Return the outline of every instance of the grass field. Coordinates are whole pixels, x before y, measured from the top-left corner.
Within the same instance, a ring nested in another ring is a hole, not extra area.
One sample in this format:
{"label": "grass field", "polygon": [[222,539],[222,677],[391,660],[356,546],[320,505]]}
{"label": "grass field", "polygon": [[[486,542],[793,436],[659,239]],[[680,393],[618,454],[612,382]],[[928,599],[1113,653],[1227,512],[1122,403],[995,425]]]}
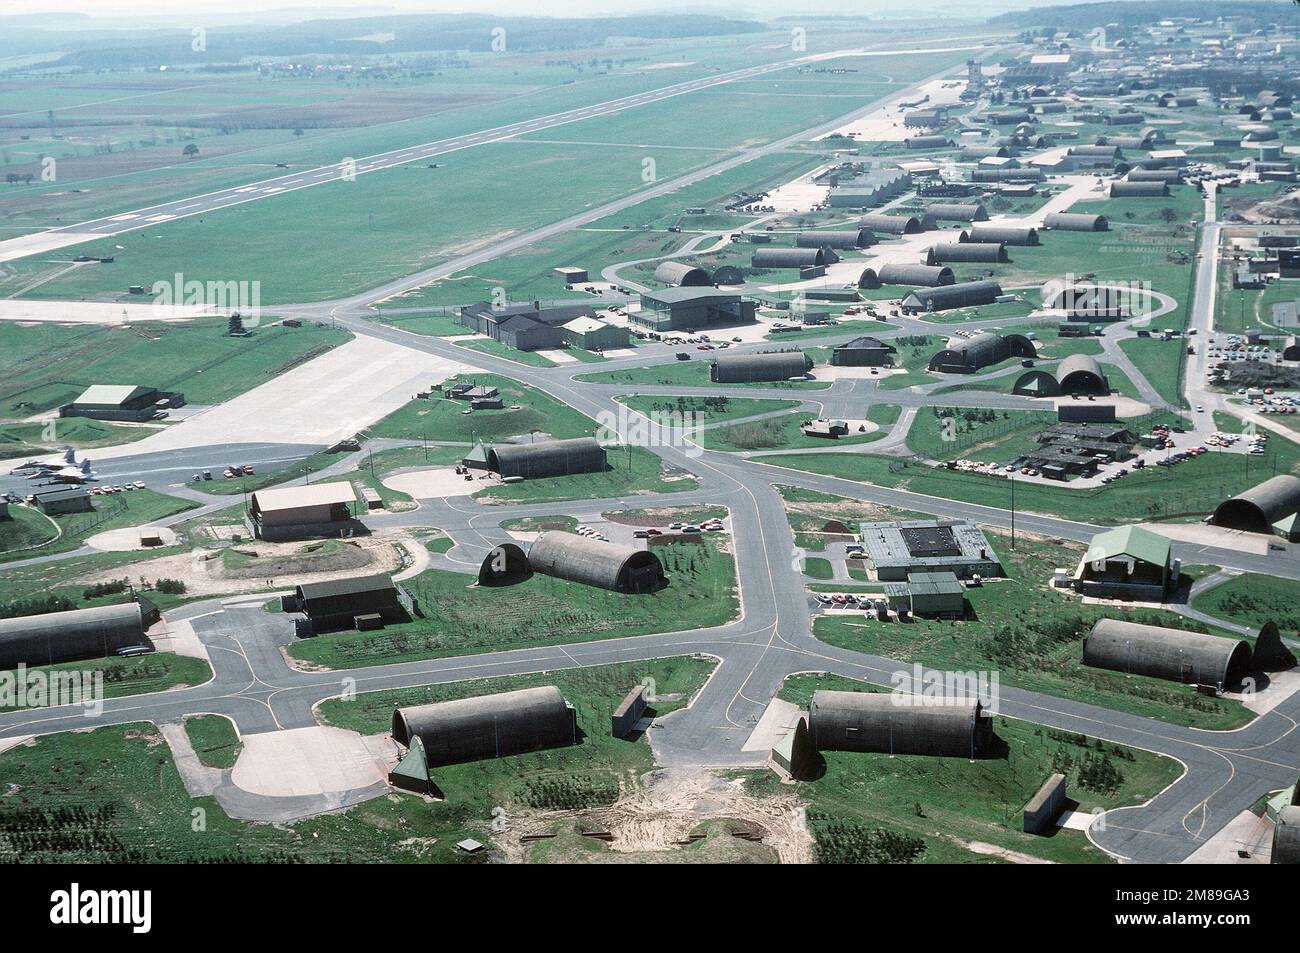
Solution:
{"label": "grass field", "polygon": [[423,617],[373,633],[347,632],[323,635],[295,642],[288,650],[293,658],[338,669],[454,655],[708,627],[728,622],[739,613],[734,561],[717,537],[698,543],[676,543],[657,549],[671,584],[654,594],[622,594],[538,574],[523,582],[499,588],[473,586],[474,576],[431,568],[405,584],[422,606]]}
{"label": "grass field", "polygon": [[[0,561],[63,552],[78,548],[86,537],[114,529],[147,524],[198,507],[194,502],[147,489],[94,498],[95,512],[58,515],[53,517],[63,534],[59,538],[37,548],[18,552],[0,549]],[[21,518],[35,523],[34,517],[24,513]],[[11,506],[11,512],[17,513],[25,508],[20,506]]]}
{"label": "grass field", "polygon": [[713,384],[709,379],[709,360],[689,360],[615,371],[607,371],[579,376],[576,380],[582,382],[617,384],[751,388],[806,390],[816,390],[828,388],[831,383],[824,381],[776,381],[768,382]]}
{"label": "grass field", "polygon": [[524,480],[520,482],[495,484],[474,494],[475,499],[484,504],[518,503],[543,503],[575,500],[613,498],[628,495],[682,492],[695,489],[699,484],[695,477],[686,472],[670,468],[656,455],[642,446],[607,446],[607,469],[603,472]]}
{"label": "grass field", "polygon": [[457,381],[498,388],[504,407],[498,410],[478,410],[467,414],[469,402],[441,398],[436,395],[430,400],[413,400],[371,427],[368,432],[373,436],[416,440],[497,441],[540,434],[560,439],[593,435],[598,427],[593,420],[537,389],[501,376],[489,374],[460,375]]}
{"label": "grass field", "polygon": [[[163,652],[129,658],[113,657],[43,666],[30,666],[28,673],[63,673],[68,672],[101,673],[103,680],[103,697],[110,698],[163,692],[173,688],[199,685],[213,677],[208,663],[203,659]],[[14,709],[1,707],[5,711]]]}
{"label": "grass field", "polygon": [[799,406],[799,401],[725,396],[681,396],[673,397],[642,395],[618,397],[619,402],[644,415],[657,415],[661,418],[677,419],[669,415],[680,415],[681,419],[699,425],[705,425],[792,409]]}
{"label": "grass field", "polygon": [[1294,638],[1300,631],[1300,582],[1253,573],[1246,573],[1234,577],[1197,595],[1192,603],[1193,608],[1223,620],[1258,628],[1269,621],[1276,622],[1285,636]]}
{"label": "grass field", "polygon": [[[137,322],[127,326],[106,327],[86,325],[63,326],[51,323],[23,326],[7,322],[0,324],[0,349],[10,358],[0,390],[0,417],[22,418],[54,409],[73,400],[91,384],[136,384],[184,393],[189,404],[220,403],[274,378],[302,362],[350,339],[350,333],[311,324],[296,329],[277,325],[260,328],[249,338],[229,338],[225,319],[200,319],[181,323]],[[59,426],[85,427],[88,423],[59,421]]]}
{"label": "grass field", "polygon": [[90,449],[132,442],[159,432],[155,427],[124,425],[78,417],[52,419],[43,423],[26,423],[0,424],[0,457],[35,456],[71,446],[80,449]]}
{"label": "grass field", "polygon": [[[1111,485],[1084,490],[1015,481],[1015,506],[1019,510],[1102,524],[1111,524],[1191,513],[1210,513],[1218,503],[1277,473],[1300,473],[1300,448],[1282,439],[1271,440],[1268,454],[1253,458],[1232,454],[1208,454],[1174,467],[1147,467]],[[815,453],[766,458],[763,462],[942,498],[1010,509],[1012,491],[1010,481],[996,477],[895,460],[866,453]]]}
{"label": "grass field", "polygon": [[435,779],[446,799],[432,805],[417,797],[392,793],[345,811],[282,825],[251,824],[230,819],[212,798],[190,799],[157,728],[144,722],[47,737],[0,754],[0,772],[9,787],[0,805],[0,860],[29,862],[132,863],[224,862],[472,862],[486,860],[460,852],[454,845],[468,836],[488,841],[493,807],[559,809],[606,802],[654,764],[647,739],[621,740],[609,736],[609,716],[631,686],[651,679],[662,699],[653,708],[663,714],[687,703],[705,682],[714,665],[711,660],[672,658],[644,662],[417,688],[405,692],[365,694],[350,702],[326,701],[321,711],[332,722],[369,733],[387,730],[394,705],[463,697],[541,685],[557,685],[576,710],[581,742],[573,747],[437,769]]}
{"label": "grass field", "polygon": [[[1045,780],[1057,770],[1067,775],[1069,796],[1084,813],[1143,802],[1177,779],[1183,768],[1172,759],[1020,721],[995,716],[994,731],[998,744],[993,757],[974,759],[825,751],[822,776],[797,784],[798,793],[809,800],[808,822],[821,863],[996,863],[1002,858],[970,852],[969,845],[982,844],[1061,863],[1105,863],[1111,860],[1081,832],[1059,829],[1047,836],[1025,834],[1021,826],[1022,809]],[[779,697],[805,707],[815,690],[869,691],[865,684],[833,676],[798,675],[786,680]],[[753,791],[780,789],[772,775],[758,778]]]}
{"label": "grass field", "polygon": [[0,520],[0,554],[13,552],[39,546],[54,539],[59,531],[55,523],[35,508],[13,504],[8,507],[9,519]]}
{"label": "grass field", "polygon": [[998,411],[963,408],[936,407],[922,409],[917,413],[907,438],[908,447],[923,458],[934,460],[968,459],[989,462],[1007,462],[1021,453],[1038,446],[1035,436],[1056,421],[1056,413],[1025,411]]}
{"label": "grass field", "polygon": [[[810,415],[790,415],[740,423],[725,427],[703,431],[700,436],[705,448],[732,451],[752,451],[813,448],[869,443],[883,438],[885,434],[878,429],[864,434],[853,430],[848,434],[834,439],[807,435],[800,427],[801,422],[810,419]],[[875,405],[872,409],[888,405]]]}
{"label": "grass field", "polygon": [[[1199,695],[1193,686],[1085,667],[1082,663],[1082,640],[1097,618],[1123,616],[1123,610],[1084,604],[1045,587],[1056,566],[1072,567],[1084,550],[1079,545],[1027,539],[1021,534],[1013,551],[1006,535],[989,533],[1009,579],[966,590],[972,616],[961,622],[917,619],[906,625],[883,623],[856,616],[821,616],[813,623],[816,637],[832,645],[880,655],[908,664],[916,662],[949,670],[998,672],[1001,683],[1180,724],[1209,729],[1232,729],[1247,723],[1254,716],[1236,700]],[[1132,619],[1188,629],[1194,624],[1164,612],[1129,613]]]}
{"label": "grass field", "polygon": [[235,726],[227,717],[219,715],[196,715],[184,718],[184,728],[201,763],[208,767],[224,769],[233,767],[238,758],[242,746]]}

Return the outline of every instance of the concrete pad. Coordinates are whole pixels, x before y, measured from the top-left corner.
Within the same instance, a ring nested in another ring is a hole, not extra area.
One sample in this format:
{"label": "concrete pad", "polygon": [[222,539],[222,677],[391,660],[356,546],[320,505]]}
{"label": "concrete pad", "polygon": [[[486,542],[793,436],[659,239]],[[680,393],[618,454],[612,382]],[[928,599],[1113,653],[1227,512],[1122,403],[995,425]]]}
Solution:
{"label": "concrete pad", "polygon": [[223,770],[203,765],[196,752],[182,723],[159,724],[159,731],[167,742],[172,754],[173,760],[188,794],[193,797],[213,796],[222,781]]}
{"label": "concrete pad", "polygon": [[799,706],[775,697],[769,704],[742,748],[746,752],[769,751],[793,729],[801,713]]}
{"label": "concrete pad", "polygon": [[417,392],[449,376],[477,369],[471,365],[446,359],[375,338],[365,337],[350,341],[238,397],[135,443],[96,451],[98,459],[235,443],[269,443],[330,445],[361,430],[409,402]]}
{"label": "concrete pad", "polygon": [[386,765],[379,762],[360,734],[342,729],[325,727],[310,727],[246,735],[243,738],[244,748],[231,774],[232,783],[245,792],[270,797],[293,797],[334,793],[363,788],[386,780]]}
{"label": "concrete pad", "polygon": [[1228,549],[1244,553],[1267,556],[1270,537],[1261,535],[1198,523],[1143,523],[1142,527],[1174,541]]}
{"label": "concrete pad", "polygon": [[1056,827],[1085,832],[1096,819],[1097,815],[1088,812],[1078,811],[1065,811],[1056,819]]}
{"label": "concrete pad", "polygon": [[157,548],[153,546],[143,546],[141,542],[142,535],[155,534],[161,539],[161,546],[175,546],[179,540],[178,534],[172,529],[165,527],[142,526],[107,531],[85,539],[85,544],[100,551],[123,551],[146,550]]}
{"label": "concrete pad", "polygon": [[146,298],[142,303],[47,301],[16,299],[0,299],[0,321],[76,324],[122,325],[134,321],[153,321],[174,322],[190,320],[215,313],[212,309],[193,306],[156,305]]}
{"label": "concrete pad", "polygon": [[[180,656],[199,658],[210,661],[207,648],[194,631],[191,620],[168,620],[165,616],[162,621],[154,625],[147,634],[157,651],[173,653]],[[260,601],[269,601],[270,597],[266,596]]]}
{"label": "concrete pad", "polygon": [[23,735],[19,736],[5,737],[0,738],[0,754],[22,745],[26,745],[34,741],[35,735]]}
{"label": "concrete pad", "polygon": [[548,349],[535,352],[540,356],[544,357],[556,364],[569,364],[578,363],[578,359],[565,349]]}
{"label": "concrete pad", "polygon": [[5,262],[70,246],[84,242],[104,238],[103,234],[95,232],[65,232],[46,231],[11,238],[0,242],[0,262]]}
{"label": "concrete pad", "polygon": [[1280,703],[1288,699],[1300,689],[1300,668],[1268,674],[1269,683],[1267,687],[1250,694],[1231,695],[1240,699],[1243,705],[1253,712],[1261,715],[1276,708]]}
{"label": "concrete pad", "polygon": [[[1274,824],[1267,816],[1258,816],[1247,810],[1238,815],[1184,860],[1184,864],[1268,864],[1270,861]],[[1237,855],[1240,849],[1251,854],[1246,859]]]}
{"label": "concrete pad", "polygon": [[383,484],[390,489],[404,493],[416,499],[429,499],[469,495],[496,481],[466,480],[463,475],[456,474],[453,467],[440,467],[436,468],[413,470],[391,475],[382,480]]}

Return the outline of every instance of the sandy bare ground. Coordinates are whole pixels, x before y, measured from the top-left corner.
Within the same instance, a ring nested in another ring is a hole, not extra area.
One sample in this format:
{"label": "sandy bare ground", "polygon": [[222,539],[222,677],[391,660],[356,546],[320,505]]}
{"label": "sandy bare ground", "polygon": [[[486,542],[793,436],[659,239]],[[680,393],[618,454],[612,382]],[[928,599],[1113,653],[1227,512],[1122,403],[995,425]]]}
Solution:
{"label": "sandy bare ground", "polygon": [[149,549],[141,543],[141,535],[157,535],[161,541],[160,545],[169,547],[177,544],[178,538],[176,531],[166,527],[143,526],[112,530],[91,536],[85,540],[86,545],[102,551],[128,551]]}
{"label": "sandy bare ground", "polygon": [[710,769],[659,769],[623,786],[623,792],[614,804],[581,812],[549,811],[510,814],[505,830],[493,835],[497,845],[511,862],[525,861],[530,845],[519,843],[522,835],[549,832],[557,821],[581,818],[586,826],[614,835],[608,846],[613,852],[647,855],[677,851],[690,830],[711,819],[731,819],[754,827],[763,834],[762,843],[775,851],[781,863],[811,863],[813,840],[806,827],[805,803],[793,793],[759,798],[749,795],[742,779],[729,779]]}
{"label": "sandy bare ground", "polygon": [[412,470],[391,475],[383,479],[383,484],[390,489],[404,493],[416,499],[442,498],[456,496],[467,496],[484,487],[485,483],[478,480],[466,480],[464,475],[455,474],[454,467],[447,466],[434,468]]}
{"label": "sandy bare ground", "polygon": [[[210,559],[203,559],[219,550],[195,549],[189,552],[174,554],[134,564],[128,570],[133,579],[176,579],[185,583],[188,596],[225,595],[259,591],[293,583],[305,577],[320,581],[351,577],[358,573],[358,567],[313,571],[310,560],[303,560],[300,567],[279,577],[262,575],[235,576],[225,573],[219,554]],[[395,544],[401,540],[408,551],[415,551],[420,545],[406,536],[362,537],[354,541],[366,556],[365,571],[369,573],[395,573],[403,567],[405,557]],[[87,585],[121,578],[128,571],[120,567],[89,573],[72,580],[74,585]],[[239,549],[253,548],[260,554],[271,555],[277,552],[286,555],[301,550],[305,543],[239,545]]]}
{"label": "sandy bare ground", "polygon": [[1013,863],[1022,864],[1049,864],[1054,862],[1020,852],[990,844],[976,841],[967,841],[956,839],[956,842],[972,853],[998,857]]}
{"label": "sandy bare ground", "polygon": [[375,338],[367,337],[352,340],[252,390],[142,440],[95,453],[100,458],[236,443],[308,444],[329,445],[354,434],[411,401],[416,393],[450,376],[474,369],[471,365],[446,359]]}

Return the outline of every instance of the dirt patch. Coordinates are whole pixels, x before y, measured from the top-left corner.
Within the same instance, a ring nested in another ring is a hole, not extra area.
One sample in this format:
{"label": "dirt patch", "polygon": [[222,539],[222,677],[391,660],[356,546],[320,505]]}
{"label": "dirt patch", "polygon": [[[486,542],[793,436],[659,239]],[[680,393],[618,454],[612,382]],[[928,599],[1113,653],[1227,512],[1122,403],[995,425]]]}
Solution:
{"label": "dirt patch", "polygon": [[[268,571],[262,555],[253,560],[246,575],[233,575],[223,566],[220,550],[196,549],[134,564],[128,569],[132,580],[176,579],[185,583],[187,595],[200,597],[246,593],[295,584],[307,575],[313,582],[356,576],[358,568],[364,566],[367,573],[393,573],[402,569],[408,559],[399,543],[407,542],[413,550],[417,545],[404,534],[388,536],[374,536],[355,541],[355,546],[362,561],[354,566],[331,566],[324,560],[314,565],[309,560],[300,562],[301,568],[294,570]],[[83,575],[68,581],[74,585],[87,585],[121,578],[127,572],[121,566]],[[290,551],[302,549],[304,543],[269,544],[258,543],[252,546],[241,545],[236,548],[272,551],[280,546]]]}
{"label": "dirt patch", "polygon": [[375,555],[354,541],[327,540],[310,543],[240,545],[231,547],[219,558],[208,561],[208,571],[213,578],[264,579],[279,575],[298,575],[361,569],[370,565]]}
{"label": "dirt patch", "polygon": [[[811,863],[813,842],[805,823],[805,803],[793,793],[759,798],[747,793],[744,778],[729,778],[716,770],[696,769],[661,769],[623,784],[619,800],[608,806],[576,813],[567,811],[511,812],[504,829],[492,837],[508,861],[521,862],[533,859],[534,844],[520,841],[528,835],[555,834],[554,843],[547,845],[546,861],[561,863],[573,860],[631,863],[730,862]],[[606,836],[596,841],[581,832],[595,832]]]}

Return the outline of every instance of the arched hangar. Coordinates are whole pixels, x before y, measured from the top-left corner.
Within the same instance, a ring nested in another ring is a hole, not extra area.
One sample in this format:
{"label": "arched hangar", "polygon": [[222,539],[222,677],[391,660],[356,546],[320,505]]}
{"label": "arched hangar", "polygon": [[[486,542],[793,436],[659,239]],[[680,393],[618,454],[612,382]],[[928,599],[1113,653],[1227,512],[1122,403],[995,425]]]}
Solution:
{"label": "arched hangar", "polygon": [[577,744],[576,715],[555,685],[520,690],[395,709],[392,719],[392,736],[400,744],[410,746],[417,737],[425,750],[428,768],[502,757]]}
{"label": "arched hangar", "polygon": [[522,547],[515,543],[507,542],[494,547],[483,560],[478,575],[478,584],[484,586],[495,586],[508,585],[527,579],[531,574],[527,556]]}
{"label": "arched hangar", "polygon": [[1171,680],[1183,683],[1222,686],[1235,685],[1250,672],[1252,651],[1247,641],[1115,619],[1100,619],[1085,638],[1083,650],[1083,664],[1093,667]]}
{"label": "arched hangar", "polygon": [[540,535],[532,544],[528,553],[528,566],[534,572],[617,592],[632,593],[654,592],[666,585],[666,577],[660,560],[653,552],[560,531],[549,531]]}
{"label": "arched hangar", "polygon": [[973,373],[981,368],[994,365],[1013,357],[1025,357],[1032,358],[1037,356],[1033,343],[1022,335],[1015,334],[1003,336],[990,333],[981,333],[967,339],[954,338],[949,343],[949,347],[936,353],[929,362],[929,370],[947,373]]}
{"label": "arched hangar", "polygon": [[146,643],[143,615],[139,603],[131,603],[49,613],[0,620],[0,669],[9,669],[20,665],[35,666],[113,656],[119,649]]}
{"label": "arched hangar", "polygon": [[1222,503],[1216,509],[1210,521],[1212,525],[1255,533],[1272,534],[1275,524],[1300,511],[1300,479],[1290,474],[1280,474]]}
{"label": "arched hangar", "polygon": [[656,281],[670,286],[687,287],[706,287],[711,285],[710,277],[704,269],[693,267],[684,263],[675,261],[664,261],[657,266],[654,275]]}
{"label": "arched hangar", "polygon": [[809,736],[816,750],[870,752],[974,758],[986,748],[992,737],[991,720],[978,701],[953,701],[948,703],[903,705],[890,693],[817,690],[809,703]]}
{"label": "arched hangar", "polygon": [[1060,393],[1105,396],[1110,393],[1108,380],[1095,359],[1086,354],[1073,354],[1062,360],[1057,367],[1056,378],[1059,385]]}
{"label": "arched hangar", "polygon": [[591,436],[571,439],[542,441],[526,444],[507,444],[493,445],[486,453],[487,468],[503,476],[533,479],[604,471],[607,467],[605,448]]}

